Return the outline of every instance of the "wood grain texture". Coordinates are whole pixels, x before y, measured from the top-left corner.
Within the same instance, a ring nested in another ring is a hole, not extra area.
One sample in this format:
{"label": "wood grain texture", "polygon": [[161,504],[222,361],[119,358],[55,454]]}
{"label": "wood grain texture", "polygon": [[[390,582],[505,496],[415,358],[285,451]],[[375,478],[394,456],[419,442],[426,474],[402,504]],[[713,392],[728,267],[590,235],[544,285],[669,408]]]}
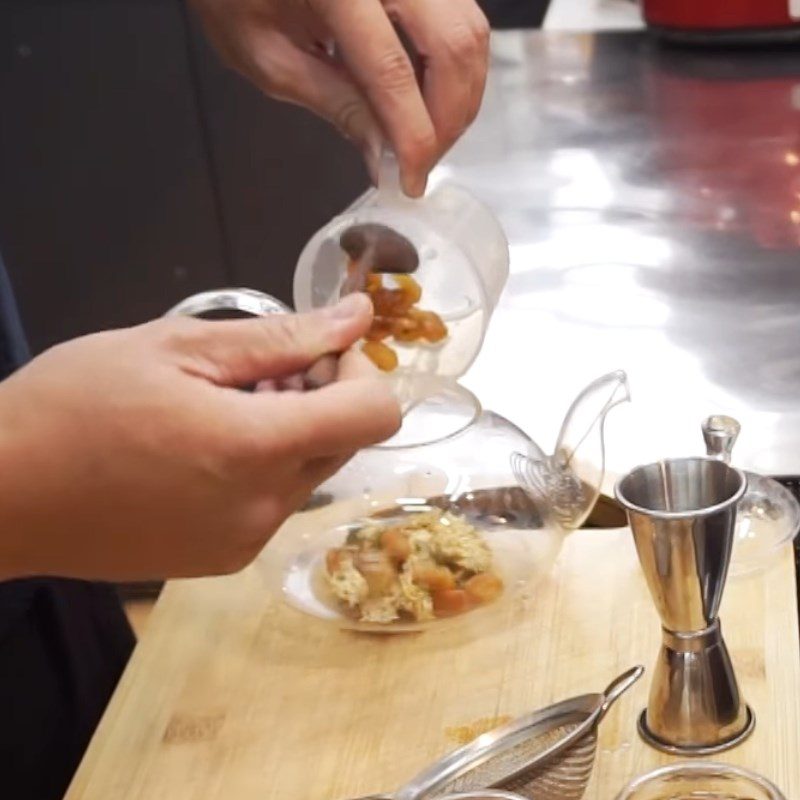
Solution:
{"label": "wood grain texture", "polygon": [[[629,531],[581,531],[567,538],[552,575],[539,584],[531,600],[507,605],[482,635],[466,621],[438,632],[395,636],[368,636],[342,631],[292,610],[266,591],[262,568],[256,565],[233,577],[170,583],[166,588],[72,786],[66,800],[162,800],[180,798],[196,800],[337,800],[393,789],[456,744],[453,731],[528,711],[577,694],[601,690],[611,678],[636,663],[651,664],[659,646],[659,624],[638,567]],[[722,613],[723,626],[746,698],[756,710],[758,724],[752,739],[719,758],[753,768],[774,780],[791,797],[800,797],[797,757],[800,743],[800,656],[792,553],[789,547],[768,574],[729,582]],[[587,800],[610,800],[629,779],[670,759],[648,748],[636,738],[635,717],[647,699],[647,676],[603,722],[597,761]],[[276,562],[302,532],[302,516],[287,524],[263,554],[267,563]]]}

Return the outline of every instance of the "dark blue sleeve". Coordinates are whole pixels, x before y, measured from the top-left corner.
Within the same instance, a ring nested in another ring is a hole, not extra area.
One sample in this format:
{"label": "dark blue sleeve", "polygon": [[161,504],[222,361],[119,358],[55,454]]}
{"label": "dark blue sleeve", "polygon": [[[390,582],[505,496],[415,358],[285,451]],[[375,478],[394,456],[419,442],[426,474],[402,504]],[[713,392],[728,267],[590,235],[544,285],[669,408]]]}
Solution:
{"label": "dark blue sleeve", "polygon": [[[58,800],[62,798],[126,663],[135,641],[114,586],[75,580],[25,579],[0,583],[0,769],[0,797],[18,800]],[[30,356],[8,276],[0,259],[0,380],[24,364]]]}
{"label": "dark blue sleeve", "polygon": [[5,377],[28,360],[30,355],[19,314],[12,290],[9,278],[0,255],[0,379]]}

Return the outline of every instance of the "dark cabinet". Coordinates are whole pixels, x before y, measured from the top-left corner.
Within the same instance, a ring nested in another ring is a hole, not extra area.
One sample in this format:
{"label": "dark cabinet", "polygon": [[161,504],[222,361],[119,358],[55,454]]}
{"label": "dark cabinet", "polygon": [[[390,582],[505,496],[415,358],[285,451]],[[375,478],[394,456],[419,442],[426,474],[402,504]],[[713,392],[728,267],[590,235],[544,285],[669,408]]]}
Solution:
{"label": "dark cabinet", "polygon": [[34,351],[88,331],[136,323],[158,315],[188,293],[223,285],[250,285],[291,301],[291,276],[299,250],[311,233],[367,186],[359,156],[326,125],[303,110],[269,101],[238,77],[221,67],[180,0],[0,0],[0,247],[14,283]]}

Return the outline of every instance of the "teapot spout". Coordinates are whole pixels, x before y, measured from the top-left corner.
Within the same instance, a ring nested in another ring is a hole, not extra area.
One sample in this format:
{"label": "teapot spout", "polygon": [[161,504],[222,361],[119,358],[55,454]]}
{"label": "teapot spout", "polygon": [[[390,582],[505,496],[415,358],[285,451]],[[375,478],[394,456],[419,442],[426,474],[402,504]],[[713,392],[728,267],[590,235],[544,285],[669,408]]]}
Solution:
{"label": "teapot spout", "polygon": [[604,476],[605,462],[604,425],[607,413],[618,404],[631,400],[626,372],[618,370],[593,381],[576,397],[564,418],[553,455],[537,460],[517,453],[512,456],[512,467],[519,482],[547,512],[553,521],[566,530],[578,529],[590,514],[599,496]]}

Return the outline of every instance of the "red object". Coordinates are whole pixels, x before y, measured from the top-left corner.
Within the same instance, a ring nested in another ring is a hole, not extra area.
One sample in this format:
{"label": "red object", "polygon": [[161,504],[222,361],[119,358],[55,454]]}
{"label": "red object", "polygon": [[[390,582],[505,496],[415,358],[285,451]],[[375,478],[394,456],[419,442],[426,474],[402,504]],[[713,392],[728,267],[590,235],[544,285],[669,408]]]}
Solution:
{"label": "red object", "polygon": [[[700,229],[737,232],[767,250],[799,251],[800,247],[800,77],[766,73],[748,76],[742,58],[739,63],[741,73],[737,78],[721,63],[714,75],[717,59],[714,53],[692,57],[668,52],[669,67],[654,60],[644,72],[648,116],[656,127],[658,168],[672,186],[677,187],[681,202],[677,213],[680,224]],[[759,67],[769,59],[752,59]]]}
{"label": "red object", "polygon": [[733,31],[775,29],[800,27],[800,5],[797,0],[642,0],[642,7],[645,19],[649,25],[670,30],[687,31]]}

